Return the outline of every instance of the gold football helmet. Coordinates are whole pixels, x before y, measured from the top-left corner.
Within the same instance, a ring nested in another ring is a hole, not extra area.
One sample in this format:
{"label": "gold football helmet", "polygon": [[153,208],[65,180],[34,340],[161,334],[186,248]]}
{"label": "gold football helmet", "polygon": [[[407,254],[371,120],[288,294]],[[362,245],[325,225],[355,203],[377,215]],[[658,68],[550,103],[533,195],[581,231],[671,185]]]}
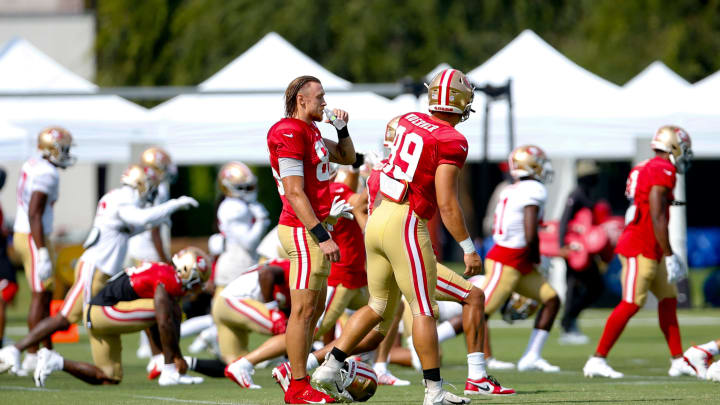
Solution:
{"label": "gold football helmet", "polygon": [[506,301],[501,310],[501,313],[504,321],[511,324],[516,320],[523,320],[529,318],[539,309],[540,305],[537,301],[523,296],[515,292],[513,292],[510,298]]}
{"label": "gold football helmet", "polygon": [[76,158],[70,154],[70,149],[73,144],[72,136],[69,131],[61,127],[53,126],[45,129],[40,132],[38,136],[38,149],[42,154],[42,156],[58,167],[65,168],[71,166],[76,162]]}
{"label": "gold football helmet", "polygon": [[341,370],[341,374],[343,378],[343,384],[344,388],[352,397],[355,401],[364,402],[373,396],[377,388],[377,376],[372,367],[362,362],[351,359],[347,359]]}
{"label": "gold football helmet", "polygon": [[678,173],[683,174],[688,170],[693,156],[691,140],[689,135],[684,129],[677,126],[670,125],[666,125],[659,128],[655,134],[651,142],[652,149],[670,153],[670,160],[676,167]]}
{"label": "gold football helmet", "polygon": [[393,118],[389,121],[387,125],[383,143],[383,147],[387,150],[391,148],[394,142],[396,135],[396,131],[399,121],[402,116],[401,115]]}
{"label": "gold football helmet", "polygon": [[548,183],[552,181],[553,169],[550,161],[542,149],[534,145],[524,145],[518,147],[512,151],[509,157],[508,162],[511,176],[516,179],[529,177],[544,183]]}
{"label": "gold football helmet", "polygon": [[152,168],[146,167],[142,167],[138,165],[130,165],[123,174],[121,180],[122,184],[127,185],[137,190],[138,193],[141,199],[145,201],[151,201],[154,197],[155,192],[159,183],[159,179],[157,173]]}
{"label": "gold football helmet", "polygon": [[204,251],[196,247],[189,246],[176,253],[171,259],[172,263],[176,270],[178,276],[182,282],[183,286],[188,290],[199,284],[207,282],[211,274],[209,258]]}
{"label": "gold football helmet", "polygon": [[241,198],[247,201],[254,201],[257,196],[256,185],[257,187],[257,179],[249,168],[245,164],[235,161],[226,164],[222,167],[218,175],[218,183],[221,190],[225,196]]}
{"label": "gold football helmet", "polygon": [[177,175],[177,166],[172,161],[171,157],[164,149],[157,147],[150,147],[141,154],[140,164],[144,167],[149,167],[155,170],[161,181],[173,181]]}
{"label": "gold football helmet", "polygon": [[429,110],[433,111],[453,113],[462,115],[461,122],[466,120],[471,112],[474,112],[471,107],[474,97],[474,88],[464,74],[458,70],[449,68],[442,71],[435,76],[429,85],[426,85],[428,89]]}

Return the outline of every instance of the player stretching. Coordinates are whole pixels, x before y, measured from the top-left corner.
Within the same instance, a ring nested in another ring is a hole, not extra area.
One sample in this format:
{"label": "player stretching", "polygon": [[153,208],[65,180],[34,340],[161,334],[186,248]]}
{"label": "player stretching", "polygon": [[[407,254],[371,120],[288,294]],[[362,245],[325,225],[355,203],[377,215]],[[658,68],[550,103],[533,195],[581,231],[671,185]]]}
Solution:
{"label": "player stretching", "polygon": [[544,152],[538,146],[529,145],[517,147],[510,155],[508,162],[514,183],[503,189],[496,207],[493,234],[495,245],[488,253],[485,264],[486,276],[483,285],[485,293],[485,312],[488,316],[501,307],[514,291],[524,296],[541,302],[543,306],[536,318],[535,324],[526,349],[517,366],[519,371],[539,370],[545,372],[558,372],[559,368],[549,363],[541,357],[541,352],[558,311],[560,302],[555,291],[543,278],[536,268],[540,261],[538,231],[538,226],[543,216],[543,210],[547,196],[547,191],[544,183],[549,182],[552,176],[552,167]]}
{"label": "player stretching", "polygon": [[[59,173],[57,168],[65,169],[75,163],[75,157],[69,154],[73,139],[69,131],[59,127],[50,127],[40,132],[37,142],[37,154],[23,164],[17,186],[17,213],[14,225],[14,246],[22,262],[31,293],[31,299],[27,323],[30,330],[49,315],[53,284],[54,251],[50,238],[53,227],[53,208],[59,197]],[[36,368],[38,345],[36,341],[29,349],[21,368],[14,370],[20,375],[26,375]],[[46,347],[53,348],[49,337],[43,341]]]}
{"label": "player stretching", "polygon": [[668,374],[673,377],[685,374],[696,375],[683,358],[680,332],[676,313],[677,293],[675,282],[686,277],[687,268],[678,255],[674,254],[670,245],[668,227],[670,206],[673,202],[673,190],[676,180],[676,173],[685,173],[692,157],[690,136],[682,128],[674,126],[662,126],[656,133],[651,143],[655,157],[641,163],[631,171],[627,181],[626,195],[633,200],[627,216],[628,222],[618,242],[616,251],[622,264],[622,299],[608,318],[594,355],[585,364],[583,372],[586,377],[622,378],[623,374],[612,369],[606,362],[606,357],[632,316],[644,305],[649,290],[658,299],[658,311],[659,323],[668,345],[672,359]]}
{"label": "player stretching", "polygon": [[338,142],[322,138],[315,122],[322,120],[325,103],[323,87],[318,79],[311,76],[301,76],[291,82],[285,92],[285,117],[272,126],[268,133],[267,140],[272,169],[283,204],[278,230],[280,240],[291,261],[291,297],[292,307],[287,329],[288,356],[293,368],[293,380],[285,396],[285,403],[310,403],[324,400],[333,401],[330,397],[312,388],[304,367],[309,351],[314,327],[323,310],[330,264],[339,260],[340,251],[323,224],[330,213],[331,201],[329,190],[330,176],[329,165],[331,161],[341,164],[353,164],[356,158],[354,147],[347,128],[348,114],[341,110],[334,110],[329,116],[337,130]]}
{"label": "player stretching", "polygon": [[182,250],[172,257],[172,265],[148,262],[126,269],[124,273],[109,283],[85,306],[83,315],[89,335],[93,364],[66,359],[56,352],[45,349],[40,350],[38,365],[34,375],[36,386],[42,387],[52,372],[62,370],[90,384],[118,384],[123,377],[121,335],[151,328],[155,341],[161,345],[164,356],[164,365],[158,382],[160,386],[183,384],[197,384],[204,380],[200,377],[193,377],[184,375],[188,367],[179,347],[179,327],[182,314],[178,300],[189,291],[207,281],[210,273],[208,258],[199,248],[189,247]]}
{"label": "player stretching", "polygon": [[420,113],[407,113],[399,119],[391,155],[380,176],[380,190],[384,197],[379,206],[375,208],[367,223],[365,238],[368,266],[369,303],[350,318],[335,346],[313,375],[313,382],[338,398],[347,398],[342,389],[340,371],[348,354],[375,326],[384,335],[392,322],[402,293],[411,307],[414,318],[413,327],[414,344],[421,360],[426,385],[424,404],[451,404],[470,403],[469,399],[445,391],[442,386],[435,319],[437,315],[435,292],[437,281],[437,267],[426,223],[439,207],[443,223],[463,249],[467,276],[479,273],[482,265],[467,231],[457,197],[457,178],[467,156],[467,140],[453,127],[470,116],[473,89],[463,73],[454,69],[446,69],[435,77],[429,87],[429,108],[431,115]]}
{"label": "player stretching", "polygon": [[87,302],[104,287],[109,279],[122,271],[122,264],[127,251],[127,242],[129,237],[164,222],[177,210],[197,206],[197,202],[190,197],[183,196],[155,206],[144,208],[151,198],[157,185],[157,177],[152,169],[132,165],[123,173],[122,180],[123,186],[106,193],[99,201],[92,229],[84,245],[85,250],[77,262],[75,269],[75,282],[67,293],[60,310],[55,316],[42,319],[19,343],[0,349],[0,374],[12,368],[11,372],[16,374],[20,367],[19,360],[21,351],[25,350],[59,330],[64,330],[81,319],[83,303]]}

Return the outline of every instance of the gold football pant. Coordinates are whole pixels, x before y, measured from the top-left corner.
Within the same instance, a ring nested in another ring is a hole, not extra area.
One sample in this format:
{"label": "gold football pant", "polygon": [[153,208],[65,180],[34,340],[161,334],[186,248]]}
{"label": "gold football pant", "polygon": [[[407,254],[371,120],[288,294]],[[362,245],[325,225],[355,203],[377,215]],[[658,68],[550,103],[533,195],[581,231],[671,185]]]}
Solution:
{"label": "gold football pant", "polygon": [[341,284],[335,287],[328,287],[325,305],[325,309],[321,317],[318,322],[318,326],[315,332],[315,337],[320,338],[334,326],[336,322],[347,309],[357,310],[368,304],[369,295],[367,287],[363,287],[354,289],[348,289]]}
{"label": "gold football pant", "polygon": [[[31,292],[35,292],[52,291],[54,277],[52,276],[45,281],[41,281],[36,271],[37,249],[35,242],[30,234],[16,232],[13,236],[13,247],[18,254],[22,262],[26,278],[30,287]],[[44,238],[45,245],[48,250],[54,271],[56,265],[56,259],[54,247],[50,239],[49,235],[45,235]]]}
{"label": "gold football pant", "polygon": [[100,291],[107,283],[109,276],[98,269],[91,263],[82,261],[78,261],[75,267],[74,278],[74,282],[71,288],[67,292],[60,310],[60,314],[66,318],[71,323],[76,323],[80,321],[83,311],[83,303],[88,301]]}
{"label": "gold football pant", "polygon": [[122,364],[122,350],[121,335],[141,331],[150,327],[156,323],[154,304],[153,299],[139,299],[134,301],[120,302],[113,306],[86,305],[83,318],[90,321],[89,334],[92,355],[94,364],[102,370],[107,376],[120,381],[123,375]]}
{"label": "gold football pant", "polygon": [[326,286],[330,268],[330,262],[326,259],[319,246],[317,239],[307,230],[303,227],[290,227],[283,225],[278,225],[278,234],[283,249],[288,255],[291,262],[290,273],[290,290],[308,289],[318,291]]}
{"label": "gold football pant", "polygon": [[652,292],[656,297],[660,301],[666,298],[673,298],[677,297],[677,287],[667,281],[667,271],[663,261],[656,261],[641,255],[634,257],[626,257],[618,255],[622,265],[621,277],[623,300],[628,303],[633,303],[642,308],[647,298],[648,291]]}
{"label": "gold football pant", "polygon": [[485,259],[485,266],[486,275],[482,288],[485,294],[485,312],[488,316],[493,313],[502,306],[514,291],[521,295],[535,300],[541,303],[546,302],[557,295],[553,288],[547,283],[540,273],[535,270],[527,274],[523,274],[515,268],[508,266],[490,259]]}
{"label": "gold football pant", "polygon": [[414,316],[431,316],[437,319],[437,305],[435,301],[435,294],[437,279],[436,261],[427,227],[427,221],[418,217],[410,208],[408,204],[399,204],[384,199],[370,217],[366,226],[365,242],[367,255],[369,306],[384,320],[376,327],[380,333],[386,334],[392,322],[401,294],[405,297]]}
{"label": "gold football pant", "polygon": [[229,364],[248,352],[248,338],[250,331],[266,335],[272,335],[272,323],[270,311],[263,303],[252,299],[240,299],[218,296],[213,300],[212,315],[218,330],[218,341],[221,354],[225,362]]}

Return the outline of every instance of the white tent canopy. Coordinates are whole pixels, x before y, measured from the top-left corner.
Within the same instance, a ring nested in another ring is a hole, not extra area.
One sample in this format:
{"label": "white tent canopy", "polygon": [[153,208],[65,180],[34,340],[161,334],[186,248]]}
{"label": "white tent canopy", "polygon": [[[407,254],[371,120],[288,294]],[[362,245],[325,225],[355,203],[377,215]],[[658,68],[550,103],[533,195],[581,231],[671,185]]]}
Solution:
{"label": "white tent canopy", "polygon": [[[164,134],[167,148],[176,161],[183,163],[218,163],[236,159],[255,164],[266,164],[268,160],[266,141],[267,130],[284,114],[283,93],[287,84],[296,77],[303,75],[312,75],[318,78],[326,89],[348,89],[352,84],[328,71],[295,48],[276,33],[269,33],[244,53],[199,86],[203,90],[238,90],[271,89],[277,90],[276,94],[218,95],[184,95],[176,97],[154,108],[150,114],[159,124]],[[327,106],[345,109],[350,113],[349,127],[357,150],[378,149],[381,145],[386,122],[385,115],[392,114],[392,107],[387,99],[370,92],[332,93],[326,95]],[[330,125],[318,124],[324,136],[334,140],[335,132]]]}
{"label": "white tent canopy", "polygon": [[[149,142],[150,131],[147,110],[118,96],[89,96],[87,97],[0,97],[0,116],[12,124],[21,127],[33,135],[48,125],[62,125],[73,133],[76,145],[74,152],[82,162],[127,162],[130,158],[130,142]],[[74,74],[50,58],[24,39],[17,38],[0,47],[0,91],[13,92],[39,92],[51,90],[82,91],[95,90],[97,86]],[[27,157],[27,150],[16,155],[15,160],[22,160]]]}
{"label": "white tent canopy", "polygon": [[26,155],[26,149],[28,146],[27,140],[29,139],[27,131],[22,128],[14,126],[4,122],[0,121],[0,161],[3,162],[18,160],[17,155],[19,154]]}

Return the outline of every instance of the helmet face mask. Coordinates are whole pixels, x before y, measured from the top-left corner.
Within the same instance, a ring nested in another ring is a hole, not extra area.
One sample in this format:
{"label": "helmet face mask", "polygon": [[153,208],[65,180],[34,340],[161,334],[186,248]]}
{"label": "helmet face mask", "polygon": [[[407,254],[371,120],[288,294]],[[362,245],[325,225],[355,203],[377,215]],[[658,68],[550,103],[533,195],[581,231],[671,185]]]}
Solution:
{"label": "helmet face mask", "polygon": [[209,261],[205,252],[198,248],[190,246],[183,249],[174,255],[171,260],[173,266],[176,270],[177,274],[186,290],[189,290],[197,286],[205,283],[210,277],[210,269]]}
{"label": "helmet face mask", "polygon": [[655,150],[668,153],[670,162],[676,167],[678,173],[682,174],[686,173],[690,166],[693,157],[692,144],[689,134],[681,127],[670,125],[666,125],[659,128],[656,132],[651,142],[651,148]]}
{"label": "helmet face mask", "polygon": [[257,179],[247,166],[240,162],[231,162],[223,165],[218,174],[218,184],[222,193],[229,197],[240,198],[248,202],[254,202],[257,198]]}
{"label": "helmet face mask", "polygon": [[452,113],[461,115],[460,122],[467,120],[472,110],[471,105],[474,99],[474,88],[465,75],[457,69],[445,69],[437,74],[433,79],[430,84],[426,86],[428,90],[429,111]]}
{"label": "helmet face mask", "polygon": [[544,151],[540,148],[534,145],[525,145],[518,147],[512,151],[508,159],[508,163],[511,176],[515,179],[527,178],[528,177],[546,184],[551,183],[554,175],[554,171],[551,162],[547,157]]}
{"label": "helmet face mask", "polygon": [[76,157],[70,154],[70,150],[73,145],[72,135],[66,129],[59,127],[49,127],[40,132],[38,136],[38,149],[46,159],[56,166],[64,169],[73,165],[76,163]]}

